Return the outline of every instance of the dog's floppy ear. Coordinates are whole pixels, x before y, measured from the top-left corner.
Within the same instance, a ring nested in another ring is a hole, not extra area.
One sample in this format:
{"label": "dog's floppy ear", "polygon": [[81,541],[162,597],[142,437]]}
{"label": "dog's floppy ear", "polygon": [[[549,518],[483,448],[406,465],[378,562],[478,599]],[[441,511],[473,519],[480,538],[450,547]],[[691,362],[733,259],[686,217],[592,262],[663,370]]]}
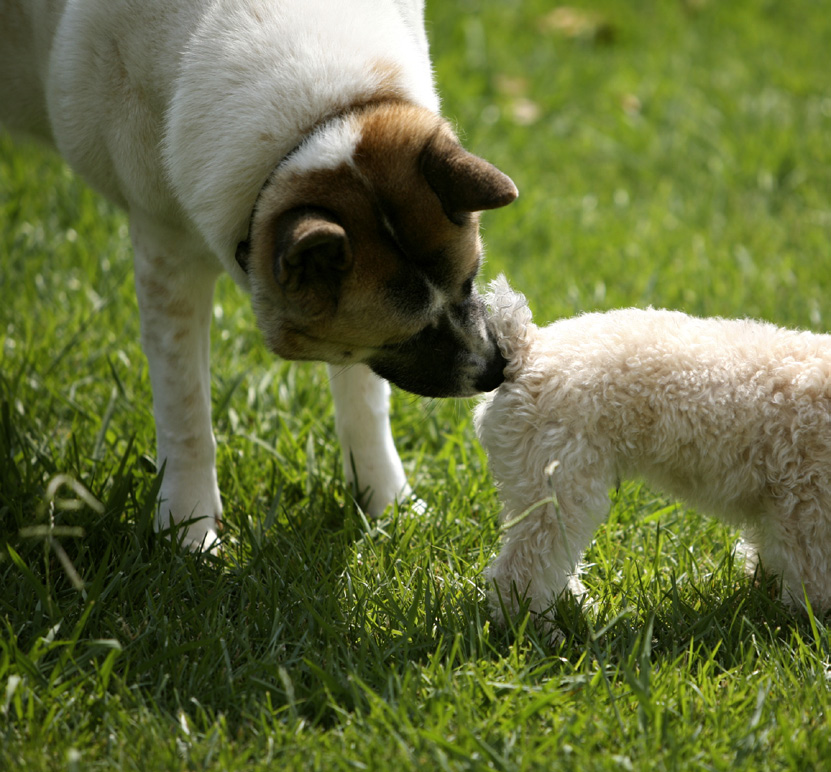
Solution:
{"label": "dog's floppy ear", "polygon": [[278,217],[274,225],[275,238],[273,256],[273,275],[278,284],[289,292],[303,288],[312,290],[312,285],[322,282],[332,290],[352,264],[352,255],[347,233],[334,216],[325,210],[306,207],[300,207],[284,213]]}
{"label": "dog's floppy ear", "polygon": [[517,188],[511,179],[485,160],[468,152],[449,134],[439,130],[423,149],[420,161],[422,173],[430,186],[437,195],[446,213],[451,220],[456,220],[459,214],[498,208],[505,206],[515,200],[518,195]]}

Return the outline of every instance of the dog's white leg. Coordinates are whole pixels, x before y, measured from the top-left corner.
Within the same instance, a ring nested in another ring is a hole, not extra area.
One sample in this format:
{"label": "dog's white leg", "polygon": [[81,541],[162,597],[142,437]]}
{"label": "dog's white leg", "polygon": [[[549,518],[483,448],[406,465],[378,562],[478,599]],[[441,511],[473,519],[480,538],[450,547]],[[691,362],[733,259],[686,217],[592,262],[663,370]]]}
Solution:
{"label": "dog's white leg", "polygon": [[183,542],[195,548],[210,549],[216,541],[221,509],[215,462],[215,441],[212,430],[209,353],[213,289],[220,267],[194,253],[189,237],[132,215],[131,232],[135,253],[135,281],[140,312],[142,345],[149,364],[156,428],[158,462],[165,465],[156,526],[161,531],[174,522],[194,520],[187,528]]}
{"label": "dog's white leg", "polygon": [[378,517],[393,500],[406,498],[411,492],[392,437],[389,416],[389,402],[390,388],[387,382],[376,375],[367,366],[358,364],[346,368],[329,365],[330,384],[334,402],[336,430],[341,444],[345,477],[356,490],[360,502],[371,516]]}

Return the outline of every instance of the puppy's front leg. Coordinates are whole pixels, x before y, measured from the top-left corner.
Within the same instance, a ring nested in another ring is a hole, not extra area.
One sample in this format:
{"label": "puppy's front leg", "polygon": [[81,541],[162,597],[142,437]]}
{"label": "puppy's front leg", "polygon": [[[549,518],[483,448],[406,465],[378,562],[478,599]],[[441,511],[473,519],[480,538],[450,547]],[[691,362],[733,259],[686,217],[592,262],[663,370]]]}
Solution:
{"label": "puppy's front leg", "polygon": [[213,289],[220,268],[200,251],[195,251],[188,236],[133,215],[131,219],[131,233],[135,254],[135,282],[141,318],[142,345],[149,364],[156,428],[158,461],[165,466],[156,525],[157,530],[163,530],[173,522],[195,520],[187,528],[183,542],[195,548],[211,549],[217,538],[217,526],[221,517],[221,505],[215,466],[215,440],[212,432],[209,352]]}
{"label": "puppy's front leg", "polygon": [[367,366],[358,364],[346,368],[329,365],[330,385],[334,401],[336,430],[341,444],[345,477],[358,493],[360,502],[371,516],[378,517],[393,500],[405,498],[411,494],[403,468],[394,444],[389,419],[389,401],[390,389],[388,383],[373,373]]}

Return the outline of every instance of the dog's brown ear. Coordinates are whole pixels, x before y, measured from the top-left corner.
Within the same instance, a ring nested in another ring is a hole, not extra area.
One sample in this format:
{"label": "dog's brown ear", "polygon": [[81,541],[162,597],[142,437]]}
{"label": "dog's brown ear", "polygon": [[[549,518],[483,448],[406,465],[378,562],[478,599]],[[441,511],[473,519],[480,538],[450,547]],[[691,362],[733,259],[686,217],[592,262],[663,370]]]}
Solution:
{"label": "dog's brown ear", "polygon": [[332,215],[324,210],[302,207],[283,213],[275,223],[275,240],[273,256],[273,271],[276,281],[287,291],[292,292],[302,288],[311,289],[320,282],[331,289],[337,285],[342,274],[348,270],[352,262],[352,254],[346,231]]}
{"label": "dog's brown ear", "polygon": [[507,205],[517,198],[518,190],[510,178],[485,160],[468,152],[450,135],[440,130],[425,147],[420,160],[422,173],[430,186],[437,195],[447,215],[453,220],[459,214],[499,208]]}

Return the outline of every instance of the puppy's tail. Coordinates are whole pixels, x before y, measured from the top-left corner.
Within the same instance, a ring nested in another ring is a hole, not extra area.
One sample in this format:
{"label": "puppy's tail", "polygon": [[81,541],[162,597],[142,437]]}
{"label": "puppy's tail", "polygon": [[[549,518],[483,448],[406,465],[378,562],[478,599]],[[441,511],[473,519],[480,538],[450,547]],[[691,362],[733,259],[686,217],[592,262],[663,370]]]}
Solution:
{"label": "puppy's tail", "polygon": [[490,313],[489,318],[501,352],[509,363],[505,370],[506,379],[511,380],[524,368],[524,361],[536,329],[532,322],[532,314],[524,295],[512,290],[504,274],[500,274],[489,286],[484,298]]}

